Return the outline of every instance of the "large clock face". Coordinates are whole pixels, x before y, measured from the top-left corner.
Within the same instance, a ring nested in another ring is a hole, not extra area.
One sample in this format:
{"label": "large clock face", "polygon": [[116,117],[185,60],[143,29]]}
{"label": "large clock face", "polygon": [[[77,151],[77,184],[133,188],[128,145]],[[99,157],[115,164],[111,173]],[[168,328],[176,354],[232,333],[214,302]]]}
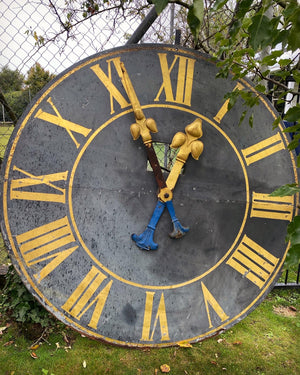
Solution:
{"label": "large clock face", "polygon": [[[273,198],[268,195],[281,184],[298,182],[293,155],[286,150],[287,139],[279,128],[272,130],[272,124],[277,115],[265,98],[260,98],[258,105],[251,109],[242,124],[237,126],[244,108],[240,101],[229,111],[224,95],[234,90],[255,91],[246,80],[216,79],[217,67],[208,57],[191,50],[161,45],[142,45],[115,49],[95,55],[75,65],[52,81],[34,100],[15,129],[6,154],[2,175],[2,229],[14,264],[31,293],[60,320],[87,335],[121,345],[136,346],[166,346],[185,341],[194,342],[208,337],[228,328],[243,318],[260,302],[276,281],[286,253],[285,233],[287,225],[295,214],[296,201],[295,197]],[[137,122],[133,96],[144,119],[155,119],[158,133],[151,133],[152,143],[144,144],[142,137],[133,140],[130,130],[131,124]],[[150,146],[159,162],[158,170],[173,199],[165,201],[158,198],[157,176],[147,159]],[[177,224],[187,232],[182,238],[171,238],[169,234]],[[180,162],[184,138],[189,140],[184,162]],[[177,132],[177,157],[170,145]],[[253,114],[253,127],[248,126],[248,117]]]}

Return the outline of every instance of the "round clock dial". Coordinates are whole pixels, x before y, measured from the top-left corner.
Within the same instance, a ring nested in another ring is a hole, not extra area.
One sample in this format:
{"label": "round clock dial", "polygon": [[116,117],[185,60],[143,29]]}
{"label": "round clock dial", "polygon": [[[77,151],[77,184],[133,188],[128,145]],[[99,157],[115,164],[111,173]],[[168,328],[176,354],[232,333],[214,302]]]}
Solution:
{"label": "round clock dial", "polygon": [[260,97],[259,104],[252,109],[253,127],[249,127],[247,118],[238,126],[244,108],[240,101],[229,111],[224,95],[234,90],[256,91],[246,80],[216,79],[217,67],[208,57],[194,51],[165,45],[141,45],[115,49],[95,55],[75,65],[52,81],[34,100],[16,127],[6,154],[2,175],[2,229],[14,264],[31,293],[60,320],[86,335],[122,345],[135,346],[167,346],[186,341],[198,341],[228,328],[248,314],[264,297],[276,281],[286,253],[285,235],[287,225],[295,215],[296,197],[275,198],[268,195],[278,186],[298,181],[293,155],[286,150],[287,140],[279,128],[272,131],[272,123],[277,115],[265,98]]}

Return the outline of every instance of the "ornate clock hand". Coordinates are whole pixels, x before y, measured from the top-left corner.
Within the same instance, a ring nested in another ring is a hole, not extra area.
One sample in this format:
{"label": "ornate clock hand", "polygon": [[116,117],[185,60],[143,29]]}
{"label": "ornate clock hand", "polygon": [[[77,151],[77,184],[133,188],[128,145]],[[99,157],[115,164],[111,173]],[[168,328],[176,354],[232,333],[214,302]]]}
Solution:
{"label": "ornate clock hand", "polygon": [[141,136],[147,152],[147,156],[154,173],[155,178],[160,189],[158,196],[159,201],[156,206],[146,230],[140,235],[133,234],[132,238],[141,249],[154,250],[159,246],[153,241],[153,237],[156,226],[166,206],[173,222],[173,232],[169,234],[171,238],[181,238],[190,228],[183,227],[176,216],[172,200],[172,189],[174,188],[181,170],[190,153],[197,159],[203,150],[203,146],[202,141],[195,145],[195,140],[202,136],[202,122],[199,118],[186,127],[186,135],[183,133],[176,133],[173,139],[171,147],[177,148],[181,146],[179,154],[176,159],[174,167],[170,173],[172,178],[168,178],[172,187],[165,182],[152,142],[151,132],[157,132],[157,128],[155,120],[145,117],[129,76],[123,63],[120,63],[122,74],[122,82],[132,105],[136,121],[130,128],[131,133],[134,140],[138,139]]}
{"label": "ornate clock hand", "polygon": [[168,187],[172,190],[174,189],[182,168],[184,165],[190,153],[194,159],[198,160],[203,151],[203,143],[197,139],[201,138],[203,134],[202,129],[202,120],[198,117],[194,122],[190,124],[185,127],[185,134],[181,132],[176,133],[173,138],[170,148],[179,148],[176,160],[170,172],[166,182]]}
{"label": "ornate clock hand", "polygon": [[[170,172],[166,182],[169,189],[173,190],[176,184],[182,168],[191,152],[193,158],[197,160],[203,151],[203,142],[196,140],[202,136],[202,120],[199,118],[190,124],[185,127],[185,134],[181,132],[176,133],[173,138],[172,142],[170,146],[173,148],[179,148],[176,160]],[[188,228],[182,227],[175,214],[173,204],[171,204],[166,200],[165,202],[173,223],[173,232],[168,235],[172,238],[180,238],[190,229]],[[164,197],[159,194],[159,198],[164,202]]]}
{"label": "ornate clock hand", "polygon": [[[120,63],[122,74],[122,82],[132,105],[136,121],[130,128],[131,133],[134,140],[138,139],[141,136],[147,152],[147,156],[153,171],[156,180],[160,190],[157,198],[162,202],[158,202],[152,216],[149,224],[144,232],[140,235],[133,234],[132,238],[141,249],[154,250],[159,246],[153,241],[153,237],[156,226],[163,211],[166,203],[174,226],[174,230],[171,235],[174,238],[182,237],[189,229],[183,227],[176,216],[172,201],[172,191],[168,187],[163,176],[161,168],[158,161],[156,153],[152,144],[151,132],[157,132],[156,121],[150,118],[146,119],[124,64]],[[182,235],[178,235],[179,231]]]}
{"label": "ornate clock hand", "polygon": [[172,193],[170,189],[168,189],[159,164],[156,153],[153,147],[152,142],[151,132],[155,133],[158,131],[155,120],[151,118],[146,119],[128,74],[125,67],[121,61],[121,70],[123,74],[122,78],[122,82],[125,88],[130,101],[132,105],[136,121],[136,123],[132,124],[130,128],[131,133],[134,140],[136,140],[141,136],[147,152],[147,156],[153,171],[157,183],[160,189],[163,193],[164,199],[172,199]]}
{"label": "ornate clock hand", "polygon": [[[203,143],[197,139],[202,137],[202,120],[199,118],[192,123],[186,126],[185,130],[185,134],[181,132],[176,133],[172,140],[171,147],[174,148],[179,148],[175,163],[170,172],[166,182],[168,187],[173,190],[176,184],[182,168],[188,158],[189,154],[191,153],[194,159],[198,160],[199,157],[203,151]],[[159,199],[156,206],[149,223],[147,227],[143,233],[139,235],[133,234],[132,238],[140,248],[147,250],[156,250],[159,246],[153,241],[153,237],[156,226],[166,206],[173,222],[173,232],[168,235],[172,238],[181,238],[185,233],[189,231],[189,228],[183,227],[175,215],[175,211],[173,205],[172,200],[166,200],[162,192],[158,194]]]}

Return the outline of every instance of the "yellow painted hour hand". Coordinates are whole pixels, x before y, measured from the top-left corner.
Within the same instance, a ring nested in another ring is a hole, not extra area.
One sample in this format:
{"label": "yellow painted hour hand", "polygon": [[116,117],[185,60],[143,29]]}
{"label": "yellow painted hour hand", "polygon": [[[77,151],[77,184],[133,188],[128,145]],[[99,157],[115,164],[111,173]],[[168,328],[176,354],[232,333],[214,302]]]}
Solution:
{"label": "yellow painted hour hand", "polygon": [[197,139],[203,136],[202,127],[202,119],[198,118],[190,124],[185,127],[185,133],[181,132],[176,133],[173,138],[170,148],[179,148],[176,158],[176,160],[172,168],[166,181],[167,187],[171,190],[173,190],[176,184],[181,171],[189,156],[190,153],[194,159],[198,160],[203,151],[203,143]]}
{"label": "yellow painted hour hand", "polygon": [[155,133],[158,131],[155,120],[151,119],[152,118],[147,119],[145,117],[133,86],[123,62],[121,62],[122,82],[132,106],[136,121],[136,123],[131,125],[130,131],[134,140],[138,139],[140,135],[141,136],[145,145],[152,142],[151,132]]}
{"label": "yellow painted hour hand", "polygon": [[132,106],[135,117],[136,122],[130,126],[131,135],[135,141],[141,136],[147,152],[147,156],[153,171],[157,183],[160,190],[159,194],[163,197],[164,201],[172,199],[172,192],[167,186],[164,178],[162,172],[160,165],[158,161],[156,153],[152,144],[151,132],[158,132],[155,120],[151,118],[146,118],[143,112],[139,101],[131,81],[124,64],[120,61],[120,65],[122,73],[122,82]]}

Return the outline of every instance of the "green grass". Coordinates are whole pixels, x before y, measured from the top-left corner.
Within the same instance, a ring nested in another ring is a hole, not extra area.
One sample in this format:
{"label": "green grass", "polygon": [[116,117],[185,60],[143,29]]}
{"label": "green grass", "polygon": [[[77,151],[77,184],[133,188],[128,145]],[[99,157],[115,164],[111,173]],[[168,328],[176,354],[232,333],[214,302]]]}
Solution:
{"label": "green grass", "polygon": [[4,125],[4,124],[0,122],[0,156],[1,160],[3,158],[7,143],[14,128],[13,125]]}
{"label": "green grass", "polygon": [[[129,375],[133,374],[148,375],[161,374],[160,368],[161,364],[168,364],[171,369],[170,374],[180,375],[225,374],[258,374],[283,375],[300,374],[300,290],[277,290],[272,292],[262,304],[245,319],[223,334],[194,345],[190,348],[175,347],[159,349],[130,349],[113,346],[86,338],[59,323],[35,351],[37,358],[32,359],[30,347],[34,341],[40,337],[41,333],[34,326],[18,325],[5,316],[0,317],[0,327],[11,323],[0,338],[0,375],[31,375],[47,373],[56,375],[75,374],[97,374]],[[64,341],[65,334],[70,339],[70,345]]]}

